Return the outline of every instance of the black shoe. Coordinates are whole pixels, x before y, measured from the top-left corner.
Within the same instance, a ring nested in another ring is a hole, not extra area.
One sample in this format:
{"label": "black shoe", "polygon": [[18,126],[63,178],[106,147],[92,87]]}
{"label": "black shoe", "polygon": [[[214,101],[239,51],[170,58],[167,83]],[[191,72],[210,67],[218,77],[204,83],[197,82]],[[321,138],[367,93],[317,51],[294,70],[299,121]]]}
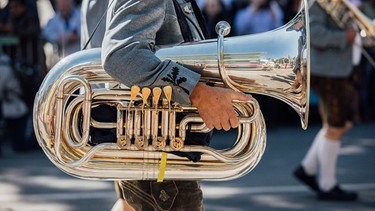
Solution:
{"label": "black shoe", "polygon": [[357,193],[353,192],[345,191],[341,189],[337,184],[336,186],[329,191],[328,192],[320,191],[318,193],[318,199],[321,200],[342,201],[353,201],[357,200],[358,196]]}
{"label": "black shoe", "polygon": [[294,176],[300,181],[305,184],[314,191],[318,192],[319,191],[319,187],[316,181],[316,177],[315,175],[311,176],[306,173],[302,166],[299,166],[294,172]]}

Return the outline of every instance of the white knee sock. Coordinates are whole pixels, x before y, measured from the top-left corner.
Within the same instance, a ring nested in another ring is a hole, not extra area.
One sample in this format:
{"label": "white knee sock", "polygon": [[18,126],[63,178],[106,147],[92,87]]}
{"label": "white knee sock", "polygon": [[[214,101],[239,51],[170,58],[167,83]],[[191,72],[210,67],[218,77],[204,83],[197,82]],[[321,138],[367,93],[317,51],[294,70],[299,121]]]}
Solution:
{"label": "white knee sock", "polygon": [[317,174],[318,160],[318,146],[322,139],[323,141],[324,137],[324,131],[326,131],[322,128],[316,135],[311,146],[310,147],[307,153],[302,161],[302,165],[305,171],[308,175],[315,175]]}
{"label": "white knee sock", "polygon": [[319,145],[318,150],[318,157],[320,168],[319,186],[322,191],[328,191],[332,189],[337,183],[336,178],[336,166],[338,155],[340,149],[341,143],[340,141],[332,140],[329,139],[325,137]]}

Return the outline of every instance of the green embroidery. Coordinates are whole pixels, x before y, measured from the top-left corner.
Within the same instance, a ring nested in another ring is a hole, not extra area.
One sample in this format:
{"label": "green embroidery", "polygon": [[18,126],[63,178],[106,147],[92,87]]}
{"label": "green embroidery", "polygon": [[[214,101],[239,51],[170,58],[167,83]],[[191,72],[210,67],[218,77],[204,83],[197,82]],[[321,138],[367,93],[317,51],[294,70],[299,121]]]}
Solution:
{"label": "green embroidery", "polygon": [[181,86],[180,85],[188,80],[184,77],[178,77],[179,73],[179,69],[178,67],[174,67],[173,69],[172,67],[172,72],[171,74],[167,74],[167,77],[162,78],[163,81],[172,83],[174,87],[175,86],[176,86],[182,89],[185,93],[189,95],[189,90]]}

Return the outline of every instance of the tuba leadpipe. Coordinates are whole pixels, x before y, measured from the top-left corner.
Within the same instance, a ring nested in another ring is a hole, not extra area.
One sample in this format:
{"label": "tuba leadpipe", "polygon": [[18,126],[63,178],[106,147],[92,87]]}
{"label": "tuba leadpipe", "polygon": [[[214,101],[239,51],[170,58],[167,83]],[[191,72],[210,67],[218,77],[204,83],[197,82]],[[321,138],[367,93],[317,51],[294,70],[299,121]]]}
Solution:
{"label": "tuba leadpipe", "polygon": [[[233,105],[240,122],[235,139],[229,147],[224,149],[215,149],[208,146],[192,145],[184,144],[188,132],[206,133],[210,131],[203,122],[196,108],[190,105],[182,105],[171,101],[171,90],[167,87],[127,87],[108,75],[101,66],[101,49],[90,49],[75,53],[63,59],[52,68],[44,80],[35,98],[33,120],[35,132],[39,144],[47,156],[59,169],[73,176],[86,179],[115,180],[121,179],[126,180],[226,180],[238,178],[250,172],[259,162],[264,152],[266,144],[266,129],[264,119],[258,103],[254,98],[247,102],[234,101]],[[293,20],[284,26],[272,31],[259,34],[225,38],[225,33],[229,30],[227,24],[221,23],[218,27],[219,38],[165,47],[158,50],[155,55],[162,60],[170,59],[182,65],[192,66],[202,69],[202,81],[214,86],[229,87],[238,91],[261,94],[276,98],[287,103],[299,114],[303,128],[307,127],[309,96],[309,42],[308,11],[304,3],[301,10]],[[93,144],[90,132],[92,128],[115,130],[115,137],[113,142]],[[101,121],[92,117],[92,110],[104,105],[115,108],[115,121]],[[175,154],[175,152],[190,152],[201,153],[201,161],[194,162]],[[296,78],[292,68],[299,64],[303,82],[296,88],[290,87]],[[181,113],[187,114],[180,121],[176,117]]]}

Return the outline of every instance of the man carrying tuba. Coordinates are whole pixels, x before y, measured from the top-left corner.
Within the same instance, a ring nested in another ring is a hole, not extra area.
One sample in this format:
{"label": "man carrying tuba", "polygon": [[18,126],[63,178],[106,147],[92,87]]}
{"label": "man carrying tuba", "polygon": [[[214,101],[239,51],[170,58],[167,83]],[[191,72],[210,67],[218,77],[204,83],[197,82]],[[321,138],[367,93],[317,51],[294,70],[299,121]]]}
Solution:
{"label": "man carrying tuba", "polygon": [[[206,34],[201,15],[195,1],[177,0],[161,0],[151,1],[129,0],[114,0],[109,9],[107,19],[107,25],[102,47],[102,55],[103,67],[107,73],[122,83],[130,87],[134,85],[141,87],[161,87],[172,86],[172,100],[184,104],[191,104],[197,108],[200,115],[208,128],[212,128],[228,130],[240,124],[232,105],[232,100],[248,101],[252,96],[229,89],[209,86],[200,81],[200,69],[190,69],[168,60],[162,61],[155,56],[155,52],[158,46],[205,39]],[[142,181],[121,181],[120,185],[124,196],[130,205],[137,210],[203,210],[202,193],[198,181],[166,181],[162,182]],[[189,144],[189,137],[200,141],[194,144],[208,144],[211,134],[188,134],[185,143]],[[186,154],[185,156],[196,161],[199,160],[199,155],[192,155]]]}

